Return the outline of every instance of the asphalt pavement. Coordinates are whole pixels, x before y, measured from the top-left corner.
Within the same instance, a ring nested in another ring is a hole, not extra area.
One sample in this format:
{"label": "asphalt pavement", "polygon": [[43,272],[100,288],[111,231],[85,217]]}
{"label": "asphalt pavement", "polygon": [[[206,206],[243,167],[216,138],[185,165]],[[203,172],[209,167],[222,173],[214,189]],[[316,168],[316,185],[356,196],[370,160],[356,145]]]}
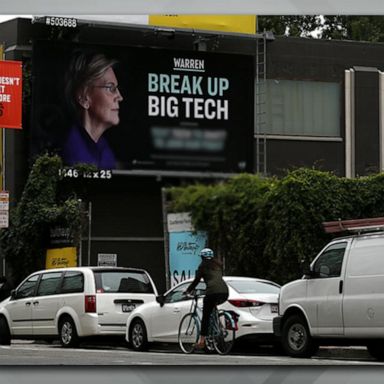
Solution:
{"label": "asphalt pavement", "polygon": [[[321,346],[315,356],[323,358],[346,359],[352,359],[368,361],[375,361],[368,352],[366,347],[362,346]],[[256,355],[282,355],[282,353],[274,350],[271,346],[266,345],[260,346],[250,343],[238,345],[234,350],[233,353],[247,355],[245,354]],[[82,346],[98,349],[100,348],[115,349],[127,348],[124,342],[116,342],[110,343],[106,342],[94,341],[95,342],[82,343]],[[167,351],[171,353],[180,351],[177,344],[161,344],[154,344],[151,349],[152,351],[167,352]],[[12,340],[12,344],[48,344],[59,345],[59,341],[53,341],[50,343],[45,341],[21,340]]]}

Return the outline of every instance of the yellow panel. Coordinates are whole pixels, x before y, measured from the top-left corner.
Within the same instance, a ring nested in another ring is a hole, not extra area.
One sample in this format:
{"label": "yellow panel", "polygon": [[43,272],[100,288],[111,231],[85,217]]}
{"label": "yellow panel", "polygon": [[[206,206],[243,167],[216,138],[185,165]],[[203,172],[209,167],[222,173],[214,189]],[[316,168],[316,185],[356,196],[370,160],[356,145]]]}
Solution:
{"label": "yellow panel", "polygon": [[153,25],[184,28],[191,29],[209,30],[231,32],[250,34],[256,34],[256,15],[149,15],[149,24]]}
{"label": "yellow panel", "polygon": [[77,266],[77,247],[65,247],[67,248],[48,249],[46,256],[46,269],[56,268],[75,267]]}

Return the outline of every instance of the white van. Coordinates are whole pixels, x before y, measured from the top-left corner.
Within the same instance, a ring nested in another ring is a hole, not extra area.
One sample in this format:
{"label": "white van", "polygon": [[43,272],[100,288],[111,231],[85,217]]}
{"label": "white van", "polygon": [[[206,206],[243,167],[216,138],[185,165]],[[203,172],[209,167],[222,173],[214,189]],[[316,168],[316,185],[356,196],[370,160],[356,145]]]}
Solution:
{"label": "white van", "polygon": [[131,311],[141,304],[155,300],[158,292],[149,274],[144,270],[140,269],[116,267],[75,267],[71,268],[52,269],[39,271],[30,275],[12,292],[10,297],[0,303],[0,344],[10,345],[11,339],[46,339],[59,338],[62,346],[67,347],[77,346],[81,338],[89,336],[104,336],[119,335],[124,336],[127,317]]}
{"label": "white van", "polygon": [[315,353],[319,344],[336,345],[365,345],[372,356],[380,360],[384,360],[384,232],[364,233],[336,239],[328,244],[305,270],[303,278],[284,285],[281,289],[279,300],[279,316],[275,318],[273,323],[275,335],[281,338],[282,346],[288,354],[295,357],[308,357]]}

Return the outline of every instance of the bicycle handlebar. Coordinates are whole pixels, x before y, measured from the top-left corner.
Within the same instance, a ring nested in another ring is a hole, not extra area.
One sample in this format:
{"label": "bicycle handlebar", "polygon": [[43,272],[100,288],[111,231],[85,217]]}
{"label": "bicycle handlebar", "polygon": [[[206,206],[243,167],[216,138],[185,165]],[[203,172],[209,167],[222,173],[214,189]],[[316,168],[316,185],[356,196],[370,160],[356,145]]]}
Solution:
{"label": "bicycle handlebar", "polygon": [[197,300],[199,298],[204,296],[202,295],[200,295],[195,292],[194,294],[184,292],[183,295],[184,296],[188,298]]}

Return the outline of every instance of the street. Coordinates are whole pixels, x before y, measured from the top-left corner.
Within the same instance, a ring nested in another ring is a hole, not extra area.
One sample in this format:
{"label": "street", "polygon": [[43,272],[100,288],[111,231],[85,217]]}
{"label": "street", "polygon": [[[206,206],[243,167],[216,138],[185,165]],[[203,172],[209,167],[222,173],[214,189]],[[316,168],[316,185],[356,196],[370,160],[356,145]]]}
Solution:
{"label": "street", "polygon": [[259,347],[253,351],[240,349],[227,356],[212,355],[198,352],[190,355],[182,354],[177,346],[154,345],[148,352],[135,352],[121,345],[84,344],[78,349],[63,348],[55,342],[50,344],[19,340],[12,342],[11,346],[0,346],[0,365],[47,366],[98,366],[102,365],[137,366],[147,365],[158,366],[170,366],[179,365],[192,366],[201,365],[214,366],[223,365],[227,366],[250,365],[281,366],[317,366],[321,365],[329,366],[350,365],[354,366],[373,365],[384,365],[369,356],[365,348],[339,348],[323,347],[315,357],[307,359],[297,359],[276,354],[270,347]]}

